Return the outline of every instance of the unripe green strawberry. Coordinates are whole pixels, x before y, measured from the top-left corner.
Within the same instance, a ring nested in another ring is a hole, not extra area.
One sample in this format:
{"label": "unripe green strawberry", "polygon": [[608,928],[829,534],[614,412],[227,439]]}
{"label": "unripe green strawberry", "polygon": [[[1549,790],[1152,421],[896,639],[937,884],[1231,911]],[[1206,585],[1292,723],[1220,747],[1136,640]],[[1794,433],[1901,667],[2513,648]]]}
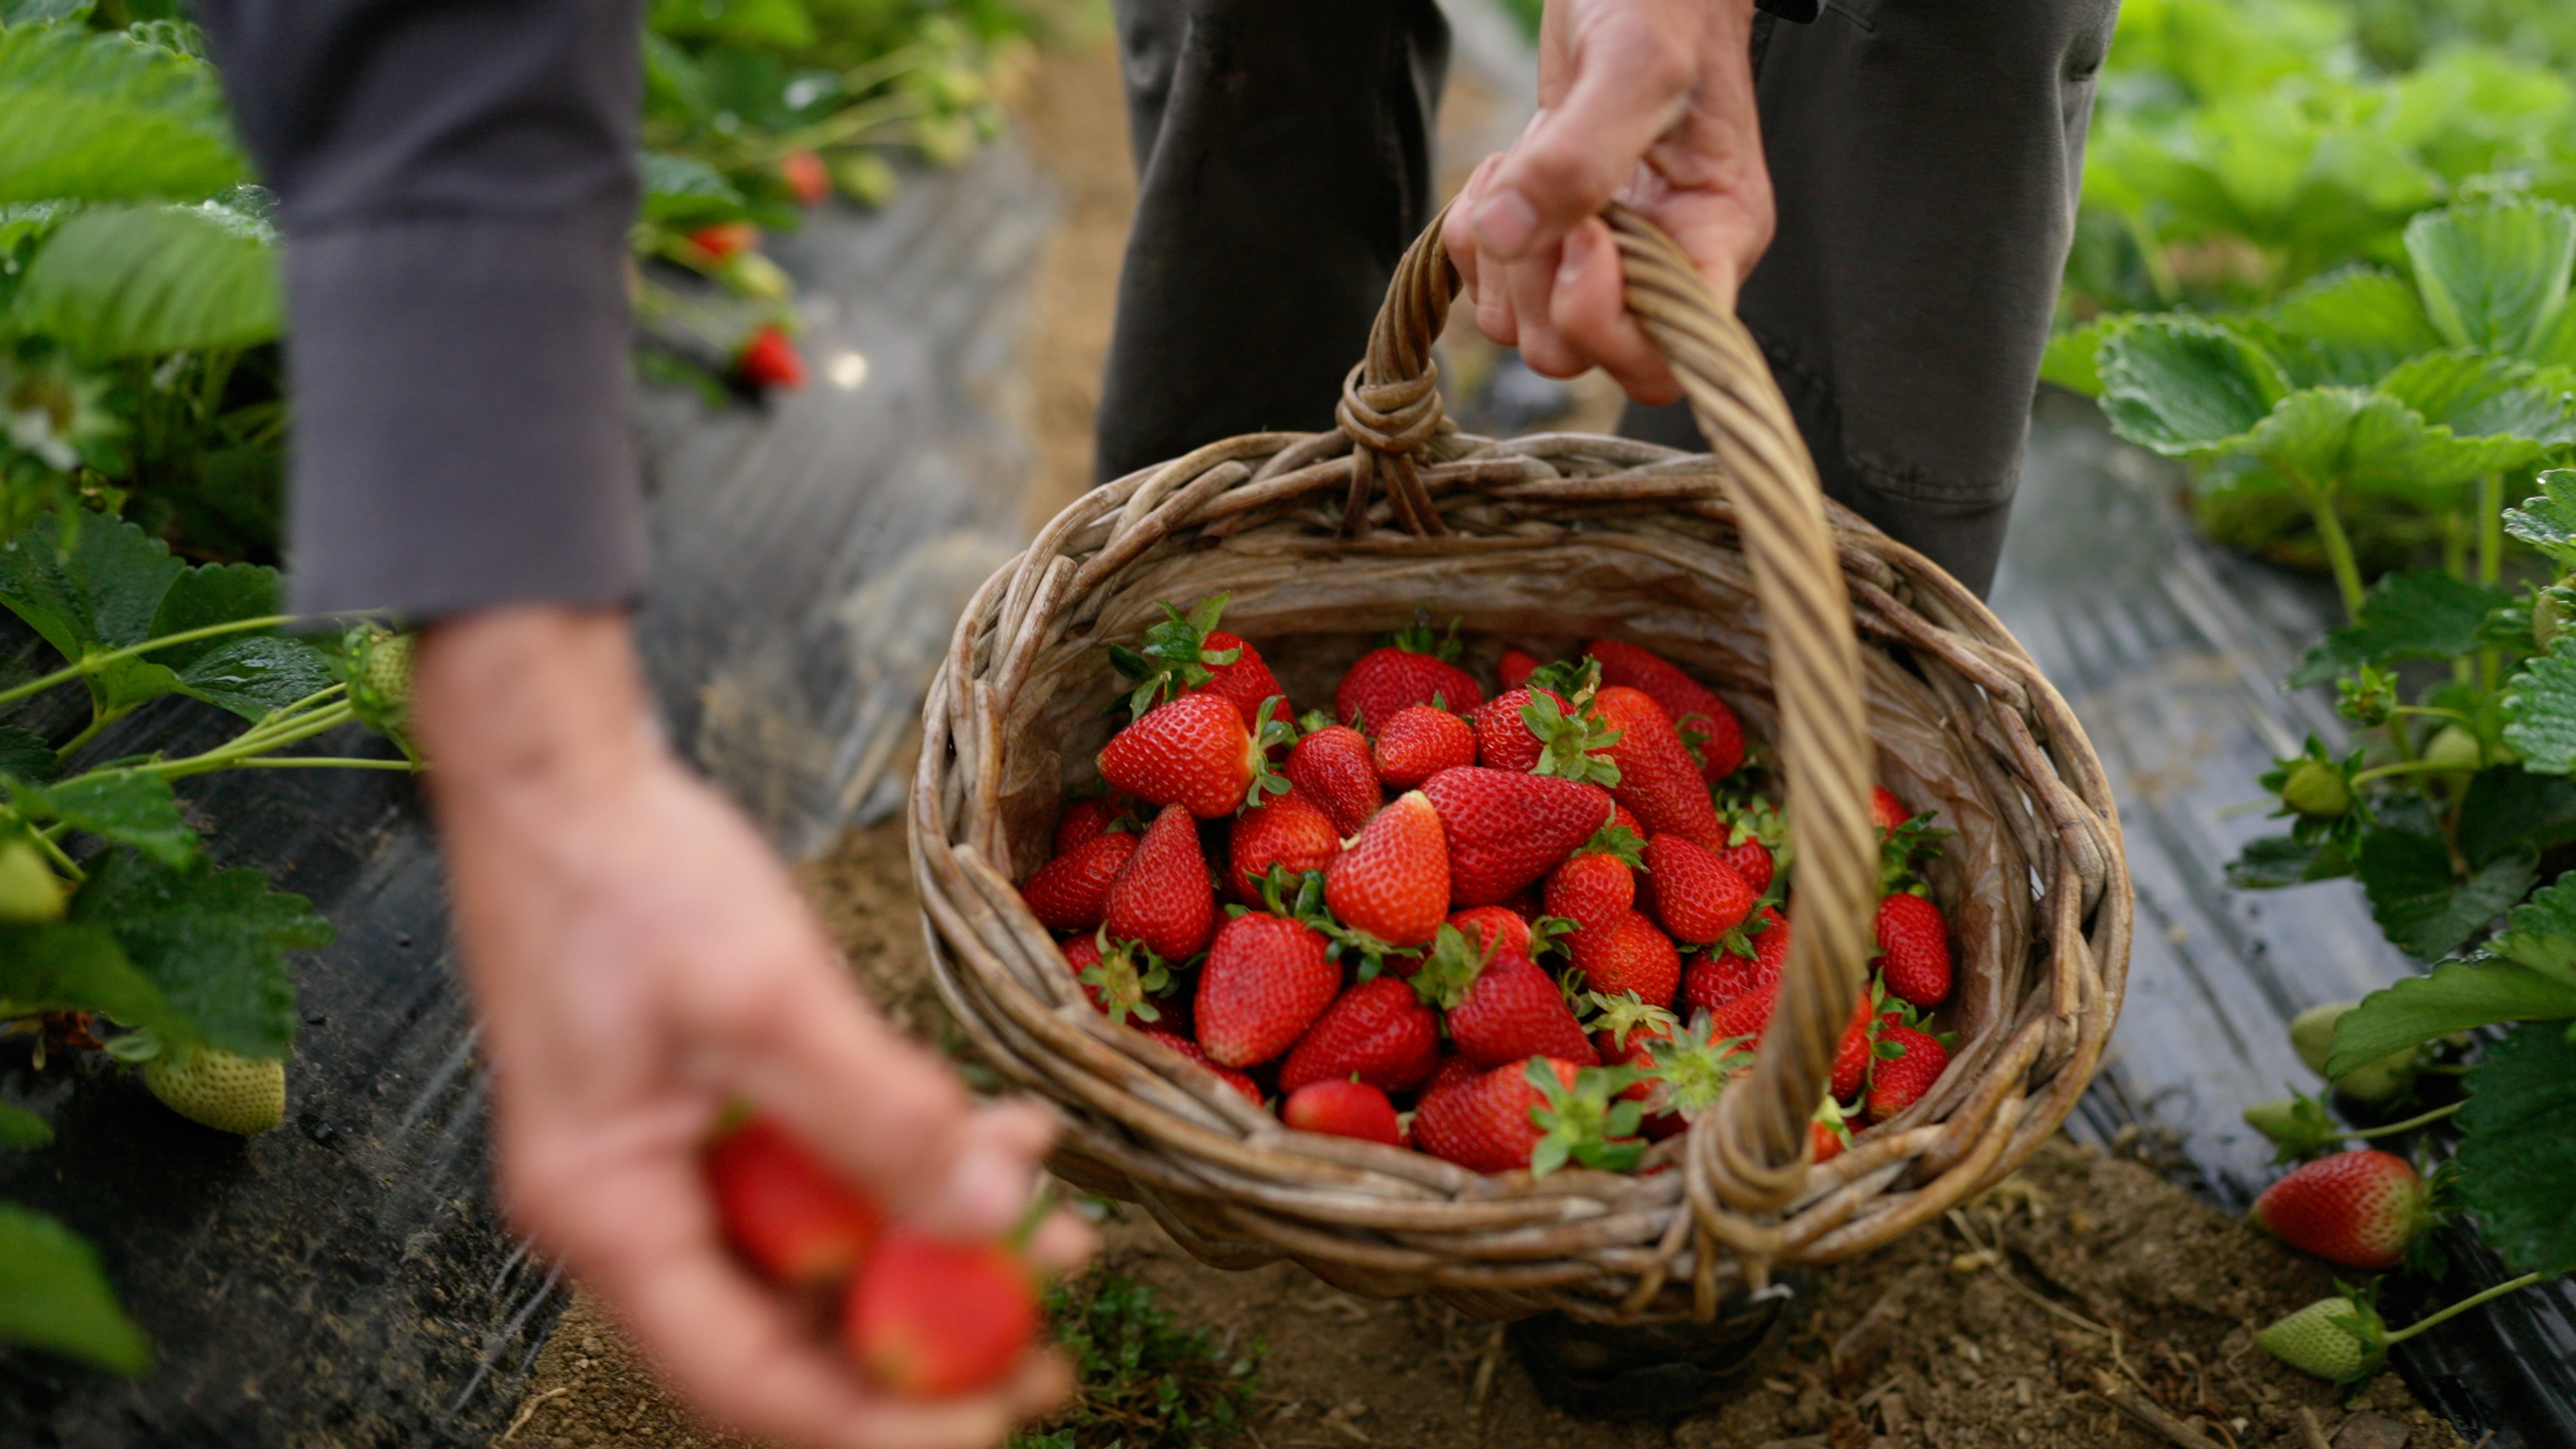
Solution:
{"label": "unripe green strawberry", "polygon": [[[2332,1079],[2333,1087],[2357,1100],[2374,1105],[2396,1100],[2410,1088],[2416,1076],[2421,1050],[2411,1045]],[[2330,1056],[2337,1022],[2358,1004],[2346,1000],[2313,1007],[2294,1017],[2288,1029],[2289,1039],[2303,1062],[2321,1076]]]}
{"label": "unripe green strawberry", "polygon": [[2342,772],[2329,763],[2316,760],[2303,760],[2292,767],[2281,793],[2284,804],[2305,818],[2323,820],[2340,818],[2350,811],[2352,803],[2350,788]]}
{"label": "unripe green strawberry", "polygon": [[385,708],[398,712],[406,708],[410,697],[415,636],[407,633],[385,633],[375,636],[367,653],[364,682]]}
{"label": "unripe green strawberry", "polygon": [[247,1058],[219,1048],[201,1047],[177,1051],[167,1050],[143,1063],[144,1084],[164,1105],[201,1125],[246,1136],[262,1134],[281,1124],[286,1106],[285,1063]]}
{"label": "unripe green strawberry", "polygon": [[[2472,732],[2456,724],[2448,724],[2436,733],[2426,744],[2422,760],[2426,767],[2443,770],[2467,772],[2477,770],[2483,761],[2485,752],[2477,736]],[[2298,776],[2294,770],[2293,781]]]}
{"label": "unripe green strawberry", "polygon": [[2256,1344],[2282,1363],[2319,1378],[2338,1383],[2352,1382],[2375,1371],[2383,1355],[2384,1328],[2374,1310],[2343,1295],[2318,1300],[2286,1316],[2256,1334]]}
{"label": "unripe green strawberry", "polygon": [[34,843],[22,838],[0,843],[0,924],[15,925],[42,924],[60,919],[64,910],[64,894],[61,882]]}

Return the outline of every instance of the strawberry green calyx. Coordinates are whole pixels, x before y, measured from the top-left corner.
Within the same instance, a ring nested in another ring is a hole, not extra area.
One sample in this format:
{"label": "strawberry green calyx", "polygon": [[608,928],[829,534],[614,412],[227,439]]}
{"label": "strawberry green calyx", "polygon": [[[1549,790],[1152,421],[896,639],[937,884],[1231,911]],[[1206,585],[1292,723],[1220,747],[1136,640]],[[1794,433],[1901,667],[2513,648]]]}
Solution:
{"label": "strawberry green calyx", "polygon": [[[1388,958],[1405,959],[1421,956],[1419,948],[1398,947],[1367,932],[1342,924],[1324,905],[1324,873],[1314,870],[1292,875],[1284,865],[1273,865],[1260,884],[1260,893],[1270,913],[1302,923],[1326,937],[1328,960],[1356,962],[1355,980],[1363,983],[1380,975]],[[1241,914],[1241,907],[1232,907],[1229,914]]]}
{"label": "strawberry green calyx", "polygon": [[1587,655],[1573,659],[1561,660],[1537,667],[1522,683],[1535,694],[1541,690],[1550,691],[1581,707],[1587,705],[1600,688],[1599,662]]}
{"label": "strawberry green calyx", "polygon": [[1076,974],[1081,982],[1093,989],[1102,1011],[1115,1023],[1124,1024],[1130,1016],[1145,1022],[1159,1022],[1163,1016],[1154,998],[1168,993],[1173,981],[1169,965],[1140,942],[1113,940],[1104,925],[1094,937],[1101,952],[1099,959]]}
{"label": "strawberry green calyx", "polygon": [[1444,924],[1438,929],[1431,952],[1409,980],[1424,1003],[1444,1011],[1458,1007],[1495,955],[1495,949],[1451,925]]}
{"label": "strawberry green calyx", "polygon": [[2357,676],[2338,680],[2337,712],[2346,719],[2365,728],[2386,724],[2395,717],[2399,703],[2396,676],[2365,663]]}
{"label": "strawberry green calyx", "polygon": [[1261,805],[1267,798],[1286,794],[1291,788],[1291,782],[1271,761],[1271,751],[1293,745],[1298,736],[1295,724],[1287,715],[1285,699],[1273,695],[1260,708],[1261,726],[1251,733],[1246,746],[1246,758],[1252,777],[1243,801],[1237,808],[1238,814]]}
{"label": "strawberry green calyx", "polygon": [[2244,1121],[2276,1145],[2275,1162],[2285,1164],[2303,1160],[2336,1148],[2347,1134],[2332,1120],[2321,1101],[2305,1094],[2293,1092],[2290,1097],[2247,1107],[2242,1114]]}
{"label": "strawberry green calyx", "polygon": [[1609,855],[1636,869],[1642,869],[1645,841],[1633,831],[1618,823],[1615,816],[1573,853],[1577,855]]}
{"label": "strawberry green calyx", "polygon": [[1904,889],[1925,895],[1919,880],[1920,867],[1940,857],[1944,849],[1943,843],[1956,832],[1933,825],[1934,813],[1927,811],[1918,814],[1886,833],[1882,842],[1882,894]]}
{"label": "strawberry green calyx", "polygon": [[1713,1040],[1711,1015],[1704,1011],[1696,1014],[1688,1027],[1670,1037],[1647,1042],[1652,1064],[1643,1075],[1656,1085],[1651,1102],[1659,1113],[1669,1112],[1692,1118],[1718,1101],[1734,1078],[1750,1065],[1749,1038],[1735,1037]]}
{"label": "strawberry green calyx", "polygon": [[1676,1015],[1666,1008],[1644,1002],[1633,990],[1614,997],[1598,992],[1584,993],[1583,1002],[1594,1012],[1584,1024],[1587,1031],[1609,1033],[1617,1050],[1625,1053],[1633,1038],[1641,1033],[1650,1038],[1670,1037],[1680,1024]]}
{"label": "strawberry green calyx", "polygon": [[1612,788],[1622,781],[1619,766],[1608,755],[1592,753],[1607,750],[1622,738],[1622,732],[1608,726],[1586,700],[1575,704],[1572,713],[1565,712],[1553,696],[1535,688],[1519,712],[1520,723],[1541,743],[1541,754],[1531,772]]}
{"label": "strawberry green calyx", "polygon": [[1458,638],[1460,620],[1453,618],[1444,637],[1432,630],[1428,608],[1417,609],[1415,622],[1406,628],[1392,632],[1384,637],[1384,645],[1411,653],[1427,655],[1445,662],[1454,662],[1460,657],[1463,647]]}
{"label": "strawberry green calyx", "polygon": [[1567,938],[1579,928],[1578,923],[1563,916],[1543,915],[1529,925],[1529,942],[1527,953],[1535,963],[1550,953],[1562,954],[1567,951]]}
{"label": "strawberry green calyx", "polygon": [[1850,1145],[1853,1135],[1848,1114],[1842,1104],[1828,1092],[1824,1097],[1811,1121],[1826,1132],[1834,1141],[1837,1153]]}
{"label": "strawberry green calyx", "polygon": [[1334,726],[1336,722],[1331,712],[1320,709],[1312,709],[1296,719],[1294,726],[1299,738]]}
{"label": "strawberry green calyx", "polygon": [[1213,679],[1213,668],[1235,662],[1242,655],[1239,648],[1207,649],[1205,636],[1215,631],[1230,594],[1221,592],[1192,605],[1186,614],[1167,602],[1157,601],[1166,618],[1146,630],[1141,649],[1112,644],[1107,648],[1113,665],[1133,685],[1127,701],[1131,714],[1140,717],[1156,705]]}
{"label": "strawberry green calyx", "polygon": [[1636,1139],[1643,1116],[1643,1103],[1617,1096],[1637,1079],[1631,1068],[1580,1067],[1569,1087],[1546,1058],[1534,1058],[1525,1065],[1526,1079],[1542,1094],[1543,1102],[1531,1108],[1531,1122],[1543,1132],[1531,1151],[1530,1169],[1534,1177],[1543,1177],[1571,1162],[1595,1170],[1622,1172],[1633,1168],[1643,1153],[1644,1144]]}

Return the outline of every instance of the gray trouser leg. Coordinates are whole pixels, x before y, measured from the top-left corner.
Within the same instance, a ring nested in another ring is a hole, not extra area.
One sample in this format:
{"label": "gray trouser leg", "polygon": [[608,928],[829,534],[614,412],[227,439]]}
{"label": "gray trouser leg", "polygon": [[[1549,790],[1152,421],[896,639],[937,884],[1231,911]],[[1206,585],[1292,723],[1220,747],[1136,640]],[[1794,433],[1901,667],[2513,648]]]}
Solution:
{"label": "gray trouser leg", "polygon": [[1275,428],[1329,428],[1344,373],[1358,358],[1396,262],[1433,213],[1431,143],[1449,32],[1433,0],[1115,0],[1140,197],[1119,283],[1117,317],[1099,416],[1097,474],[1103,481],[1232,434]]}
{"label": "gray trouser leg", "polygon": [[[1779,231],[1739,303],[1797,414],[1828,492],[1981,592],[1991,583],[2019,470],[2030,404],[2071,231],[2095,72],[2109,43],[2117,0],[1987,0],[1971,5],[1908,0],[1838,0],[1811,26],[1758,22],[1755,42],[1765,147],[1778,198]],[[1684,409],[1629,409],[1622,431],[1679,446],[1703,447]]]}

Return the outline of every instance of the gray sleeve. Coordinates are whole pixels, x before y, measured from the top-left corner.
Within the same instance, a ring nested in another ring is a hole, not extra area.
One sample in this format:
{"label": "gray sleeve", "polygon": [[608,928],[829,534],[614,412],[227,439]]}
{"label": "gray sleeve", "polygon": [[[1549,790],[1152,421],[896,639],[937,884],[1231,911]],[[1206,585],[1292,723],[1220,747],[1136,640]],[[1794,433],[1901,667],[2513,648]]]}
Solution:
{"label": "gray sleeve", "polygon": [[417,619],[512,603],[624,604],[639,595],[646,564],[643,512],[630,432],[626,234],[636,202],[640,0],[201,0],[200,12],[248,148],[278,198],[287,243],[288,367],[294,423],[288,559],[296,608],[320,613],[379,608]]}

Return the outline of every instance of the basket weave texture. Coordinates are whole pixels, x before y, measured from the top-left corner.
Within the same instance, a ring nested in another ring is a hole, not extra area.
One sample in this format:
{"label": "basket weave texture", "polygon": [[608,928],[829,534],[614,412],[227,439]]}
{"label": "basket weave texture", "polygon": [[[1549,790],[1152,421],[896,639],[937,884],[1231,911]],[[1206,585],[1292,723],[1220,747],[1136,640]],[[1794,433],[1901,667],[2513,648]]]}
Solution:
{"label": "basket weave texture", "polygon": [[[1711,1316],[1726,1297],[1763,1286],[1773,1266],[1830,1262],[1882,1244],[2000,1180],[2061,1124],[2097,1066],[2123,991],[2133,907],[2108,780],[2067,705],[1982,602],[1927,560],[1822,498],[1809,457],[1755,343],[1652,226],[1613,207],[1632,313],[1675,368],[1714,451],[1700,456],[1617,438],[1559,433],[1498,441],[1460,433],[1441,414],[1431,351],[1458,283],[1433,226],[1405,257],[1332,432],[1236,436],[1098,489],[1062,512],[969,603],[930,691],[909,823],[936,982],[956,1019],[995,1068],[1056,1104],[1067,1130],[1052,1166],[1076,1185],[1142,1204],[1192,1253],[1221,1268],[1291,1257],[1337,1287],[1380,1296],[1431,1292],[1476,1316],[1507,1319],[1555,1308],[1603,1322]],[[1201,1069],[1095,1011],[1014,885],[1042,863],[1065,790],[1089,777],[1119,686],[1101,644],[1132,638],[1173,602],[1229,591],[1226,627],[1258,643],[1293,700],[1316,702],[1377,632],[1411,623],[1419,606],[1459,620],[1487,659],[1504,643],[1555,653],[1602,634],[1643,643],[1715,683],[1771,751],[1789,808],[1797,928],[1776,1014],[1752,1073],[1633,1176],[1575,1170],[1487,1177],[1405,1150],[1289,1130]],[[1958,984],[1939,1021],[1958,1036],[1950,1068],[1924,1098],[1823,1165],[1809,1162],[1807,1126],[1868,965],[1878,865],[1867,795],[1874,776],[1957,832],[1930,879],[1952,921]]]}

